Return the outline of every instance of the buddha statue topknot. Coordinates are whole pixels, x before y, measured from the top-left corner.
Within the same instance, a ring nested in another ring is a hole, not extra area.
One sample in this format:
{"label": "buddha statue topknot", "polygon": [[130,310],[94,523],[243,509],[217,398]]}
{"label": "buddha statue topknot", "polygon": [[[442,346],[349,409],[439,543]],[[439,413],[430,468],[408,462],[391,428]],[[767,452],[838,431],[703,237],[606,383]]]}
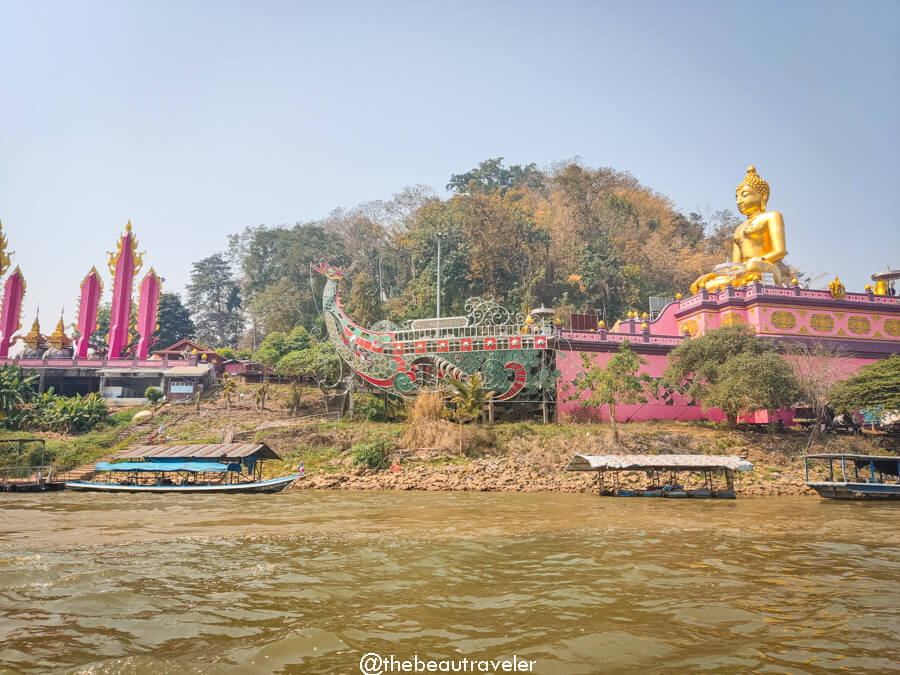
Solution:
{"label": "buddha statue topknot", "polygon": [[763,280],[763,274],[771,273],[775,284],[780,284],[781,280],[777,264],[786,254],[784,223],[782,214],[776,211],[766,211],[770,191],[768,183],[759,176],[754,166],[750,166],[745,177],[736,189],[736,201],[739,210],[747,219],[736,228],[733,239],[731,262],[716,266],[712,272],[698,278],[691,286],[691,291],[696,294],[702,289],[711,291],[720,289],[729,284],[739,286]]}

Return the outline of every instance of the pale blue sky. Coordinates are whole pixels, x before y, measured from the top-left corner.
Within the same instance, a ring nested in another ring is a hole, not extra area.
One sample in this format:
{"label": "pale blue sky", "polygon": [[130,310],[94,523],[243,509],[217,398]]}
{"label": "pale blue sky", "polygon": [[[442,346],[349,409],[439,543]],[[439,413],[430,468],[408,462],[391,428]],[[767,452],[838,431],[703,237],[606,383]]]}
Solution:
{"label": "pale blue sky", "polygon": [[850,289],[861,289],[873,271],[900,266],[900,225],[894,206],[900,183],[900,10],[897,1],[835,2],[457,2],[453,3],[147,2],[0,2],[0,219],[28,283],[23,324],[27,328],[40,301],[44,328],[51,328],[62,303],[71,323],[80,280],[92,265],[105,272],[105,255],[131,218],[148,263],[168,279],[167,290],[182,290],[192,262],[226,247],[226,235],[256,224],[274,225],[321,218],[334,208],[389,197],[409,184],[424,183],[441,192],[448,178],[492,156],[541,166],[578,155],[586,165],[625,169],[687,211],[734,208],[734,189],[752,162],[773,188],[769,206],[785,213],[790,263],[814,273],[840,274]]}

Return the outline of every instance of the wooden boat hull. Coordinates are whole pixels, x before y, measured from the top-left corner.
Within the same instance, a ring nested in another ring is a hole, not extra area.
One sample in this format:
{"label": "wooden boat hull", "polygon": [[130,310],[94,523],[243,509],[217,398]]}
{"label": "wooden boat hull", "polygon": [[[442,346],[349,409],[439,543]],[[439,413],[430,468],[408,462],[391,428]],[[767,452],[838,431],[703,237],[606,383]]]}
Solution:
{"label": "wooden boat hull", "polygon": [[736,496],[734,491],[722,490],[677,490],[673,491],[651,490],[620,490],[617,492],[610,491],[602,492],[600,496],[631,497],[648,497],[678,499],[684,499],[688,498],[697,499],[735,499]]}
{"label": "wooden boat hull", "polygon": [[192,494],[230,494],[253,493],[266,493],[279,492],[287,487],[303,474],[298,473],[287,476],[258,482],[215,485],[134,485],[110,483],[97,483],[86,481],[68,481],[65,486],[68,490],[116,493],[147,493]]}
{"label": "wooden boat hull", "polygon": [[867,500],[900,499],[900,484],[874,483],[830,482],[807,482],[808,486],[816,490],[821,497],[832,499],[857,500]]}

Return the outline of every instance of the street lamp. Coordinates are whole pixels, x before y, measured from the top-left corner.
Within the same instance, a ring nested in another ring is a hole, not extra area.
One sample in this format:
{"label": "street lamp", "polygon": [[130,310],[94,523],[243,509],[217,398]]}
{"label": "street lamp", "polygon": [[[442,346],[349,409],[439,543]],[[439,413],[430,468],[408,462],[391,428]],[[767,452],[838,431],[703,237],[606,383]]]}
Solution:
{"label": "street lamp", "polygon": [[441,255],[441,243],[440,238],[444,233],[439,232],[435,234],[437,242],[437,277],[436,300],[436,318],[440,319],[441,314],[440,307],[441,294],[440,291],[440,277]]}

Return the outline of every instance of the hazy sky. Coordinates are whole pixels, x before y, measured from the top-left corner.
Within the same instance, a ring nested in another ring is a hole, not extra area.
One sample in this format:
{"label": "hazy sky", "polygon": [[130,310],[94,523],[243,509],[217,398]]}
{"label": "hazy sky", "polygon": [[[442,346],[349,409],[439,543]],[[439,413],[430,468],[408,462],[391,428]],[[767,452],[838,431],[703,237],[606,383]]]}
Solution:
{"label": "hazy sky", "polygon": [[541,166],[578,155],[586,165],[627,170],[688,212],[734,208],[734,190],[751,162],[772,187],[769,207],[784,213],[790,262],[808,271],[840,276],[858,291],[875,271],[900,265],[900,224],[894,206],[900,186],[900,10],[898,1],[830,2],[412,2],[37,2],[0,0],[0,219],[28,285],[22,323],[27,331],[39,301],[45,330],[51,329],[61,305],[72,323],[80,280],[93,265],[106,273],[106,255],[130,218],[150,264],[173,290],[182,290],[193,262],[226,247],[226,235],[257,224],[275,225],[321,218],[334,208],[388,197],[410,184],[425,183],[442,193],[448,178],[492,157]]}

